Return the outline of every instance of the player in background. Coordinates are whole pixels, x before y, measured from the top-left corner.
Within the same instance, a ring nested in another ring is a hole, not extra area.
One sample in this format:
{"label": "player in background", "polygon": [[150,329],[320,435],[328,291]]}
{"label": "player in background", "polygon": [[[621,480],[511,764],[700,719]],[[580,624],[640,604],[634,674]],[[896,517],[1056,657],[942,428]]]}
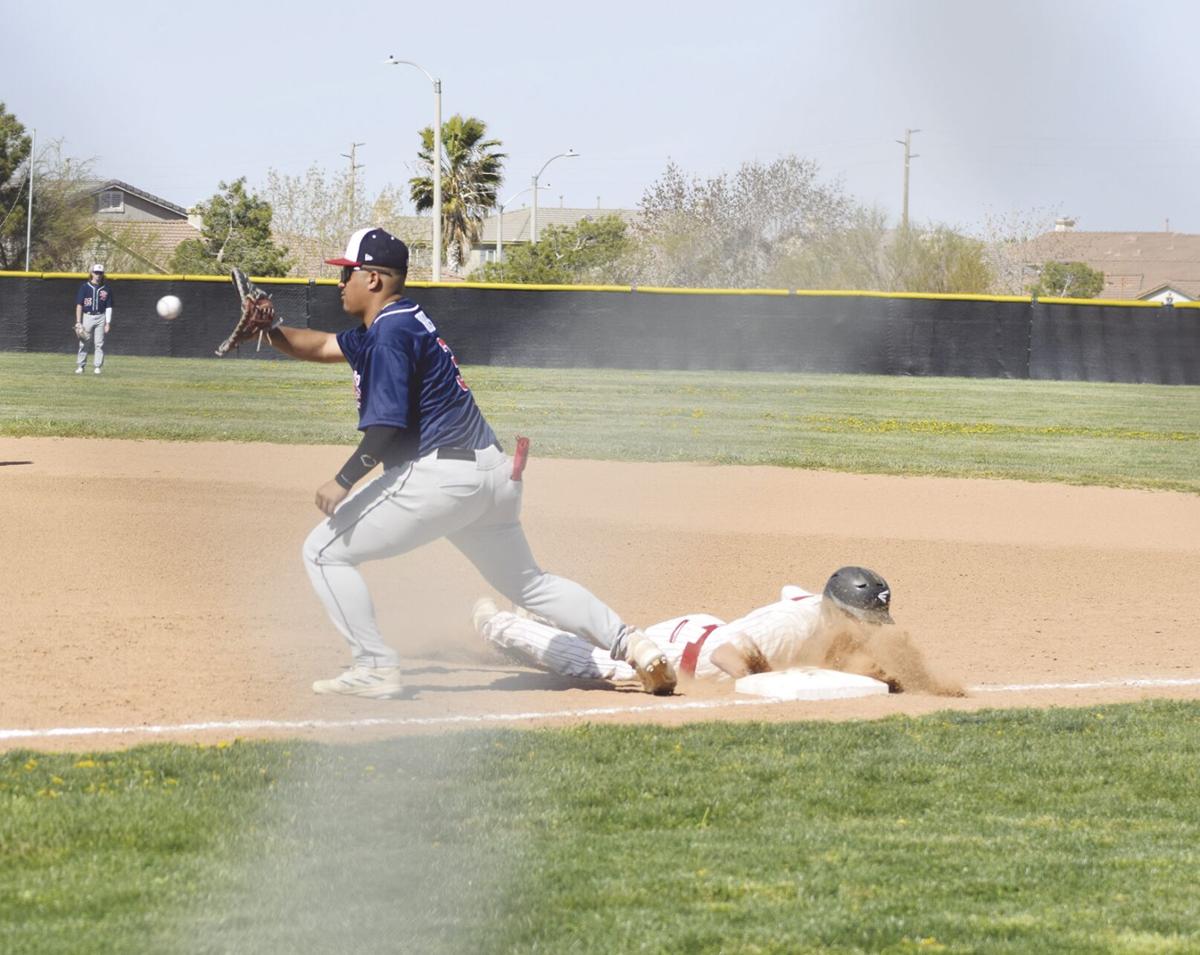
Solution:
{"label": "player in background", "polygon": [[[717,681],[735,679],[751,673],[779,670],[812,663],[812,653],[805,653],[818,641],[826,651],[841,637],[851,646],[870,631],[894,623],[890,613],[891,588],[879,574],[864,567],[846,566],[834,572],[819,595],[790,584],[782,588],[780,599],[728,623],[708,614],[690,614],[649,626],[644,633],[660,648],[681,678]],[[611,658],[585,639],[517,612],[500,611],[489,597],[476,602],[472,619],[477,632],[490,643],[523,663],[569,677],[620,682],[635,678],[631,667]]]}
{"label": "player in background", "polygon": [[78,347],[75,374],[83,374],[86,364],[89,340],[94,341],[93,361],[95,374],[100,375],[104,360],[104,344],[106,334],[110,331],[113,308],[112,288],[106,283],[104,265],[97,263],[92,266],[89,280],[82,283],[77,293],[74,328],[78,338]]}
{"label": "player in background", "polygon": [[[355,327],[336,334],[281,325],[270,333],[272,345],[289,356],[319,362],[350,364],[362,440],[338,473],[316,490],[315,504],[328,517],[311,532],[303,547],[303,558],[311,583],[352,652],[352,666],[339,677],[313,683],[314,692],[384,699],[404,695],[399,654],[383,640],[366,583],[358,569],[360,563],[401,554],[444,536],[469,559],[500,593],[558,626],[583,635],[634,671],[648,692],[672,693],[677,678],[659,648],[578,583],[544,572],[533,557],[520,522],[522,487],[520,469],[505,453],[475,401],[450,348],[421,307],[404,295],[409,255],[407,245],[381,228],[363,228],[351,235],[343,257],[326,261],[342,268],[339,286],[344,310],[361,321]],[[351,493],[351,489],[379,466],[383,472]],[[436,595],[437,579],[429,579],[426,589]]]}

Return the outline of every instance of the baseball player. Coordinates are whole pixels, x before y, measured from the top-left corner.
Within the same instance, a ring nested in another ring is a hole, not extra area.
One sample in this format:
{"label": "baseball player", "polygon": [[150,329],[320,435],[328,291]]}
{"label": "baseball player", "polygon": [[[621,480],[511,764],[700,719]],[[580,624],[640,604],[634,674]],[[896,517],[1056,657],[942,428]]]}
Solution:
{"label": "baseball player", "polygon": [[[351,366],[362,441],[339,472],[316,490],[316,505],[327,517],[307,536],[302,557],[313,586],[352,653],[352,665],[341,676],[313,683],[316,693],[386,698],[404,695],[398,654],[383,641],[359,563],[403,553],[442,537],[448,538],[501,594],[571,632],[580,634],[628,666],[650,693],[671,694],[677,679],[663,651],[578,583],[543,572],[534,559],[520,523],[523,457],[511,461],[480,411],[449,347],[423,309],[404,295],[409,255],[407,245],[381,228],[363,228],[351,235],[343,257],[325,261],[341,267],[340,290],[344,310],[361,320],[355,328],[336,334],[281,325],[269,334],[274,347],[293,357],[318,362],[346,362]],[[360,485],[370,473],[381,467],[383,473]]]}
{"label": "baseball player", "polygon": [[95,374],[99,375],[103,366],[105,336],[110,331],[113,311],[113,300],[111,287],[105,282],[104,265],[97,263],[92,266],[89,280],[82,283],[77,294],[74,330],[79,340],[75,373],[82,374],[85,368],[89,341],[94,341],[93,365]]}
{"label": "baseball player", "polygon": [[[732,680],[751,673],[787,669],[801,664],[804,645],[819,635],[830,635],[840,630],[891,624],[890,587],[880,575],[864,567],[848,566],[835,571],[819,596],[795,585],[783,586],[779,599],[728,623],[708,614],[691,614],[646,627],[646,636],[656,644],[681,677],[703,680]],[[524,663],[570,677],[621,682],[636,676],[630,666],[606,655],[586,639],[520,613],[500,611],[489,597],[477,601],[472,615],[476,630],[484,639]]]}

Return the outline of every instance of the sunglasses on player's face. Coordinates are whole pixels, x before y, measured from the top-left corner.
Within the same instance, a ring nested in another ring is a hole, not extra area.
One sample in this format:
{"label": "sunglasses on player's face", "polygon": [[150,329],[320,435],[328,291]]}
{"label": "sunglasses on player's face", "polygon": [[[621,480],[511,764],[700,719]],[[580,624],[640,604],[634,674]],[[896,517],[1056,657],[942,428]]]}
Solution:
{"label": "sunglasses on player's face", "polygon": [[389,269],[383,268],[373,268],[361,266],[341,266],[340,281],[343,285],[347,284],[352,274],[359,271],[369,271],[394,277],[395,273]]}

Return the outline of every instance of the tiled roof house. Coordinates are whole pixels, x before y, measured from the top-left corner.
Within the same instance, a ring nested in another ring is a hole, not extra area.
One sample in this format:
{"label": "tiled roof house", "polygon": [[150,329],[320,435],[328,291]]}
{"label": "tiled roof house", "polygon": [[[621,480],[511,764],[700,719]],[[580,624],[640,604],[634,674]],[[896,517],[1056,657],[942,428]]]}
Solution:
{"label": "tiled roof house", "polygon": [[1175,301],[1200,300],[1200,235],[1170,232],[1085,232],[1066,229],[1046,233],[1028,242],[1022,252],[1022,261],[1031,266],[1039,266],[1049,261],[1083,262],[1104,274],[1105,284],[1098,297],[1108,299],[1164,300],[1168,294]]}

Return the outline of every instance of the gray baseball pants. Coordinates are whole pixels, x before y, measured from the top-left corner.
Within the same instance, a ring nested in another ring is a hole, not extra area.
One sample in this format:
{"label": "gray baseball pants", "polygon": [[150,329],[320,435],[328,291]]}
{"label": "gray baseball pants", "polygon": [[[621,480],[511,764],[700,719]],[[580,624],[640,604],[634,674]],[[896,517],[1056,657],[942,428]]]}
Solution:
{"label": "gray baseball pants", "polygon": [[[519,520],[523,484],[511,479],[511,459],[496,447],[475,451],[475,460],[440,459],[435,452],[404,466],[387,470],[346,499],[331,518],[316,526],[303,545],[304,566],[334,625],[350,644],[355,664],[375,667],[399,665],[400,657],[381,637],[367,584],[356,567],[363,562],[399,555],[444,536],[467,557],[499,593],[564,629],[623,655],[627,626],[611,609],[578,583],[542,571],[533,557]],[[436,596],[437,580],[429,580],[421,596]]]}
{"label": "gray baseball pants", "polygon": [[[82,323],[85,331],[89,333],[94,344],[94,353],[93,359],[95,368],[101,368],[104,360],[105,320],[105,314],[83,314]],[[77,367],[82,368],[86,365],[88,347],[88,342],[80,340],[78,345],[77,360]]]}

